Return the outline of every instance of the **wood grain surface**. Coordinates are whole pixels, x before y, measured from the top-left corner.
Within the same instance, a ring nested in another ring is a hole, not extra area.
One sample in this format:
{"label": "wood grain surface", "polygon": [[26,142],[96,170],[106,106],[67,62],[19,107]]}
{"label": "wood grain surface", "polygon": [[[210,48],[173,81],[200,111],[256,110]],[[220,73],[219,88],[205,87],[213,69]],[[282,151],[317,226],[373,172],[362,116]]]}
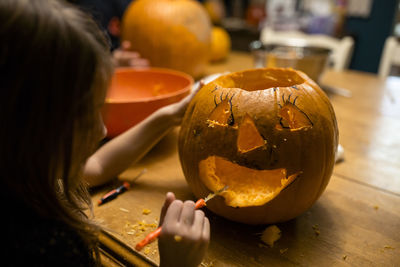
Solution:
{"label": "wood grain surface", "polygon": [[[272,248],[263,244],[260,239],[260,234],[268,225],[251,226],[228,221],[204,209],[211,222],[211,243],[202,266],[290,266],[294,265],[317,266],[400,266],[400,78],[379,79],[376,75],[352,71],[340,72],[327,71],[320,83],[344,88],[352,92],[352,98],[335,95],[329,95],[337,115],[341,145],[345,148],[344,161],[336,164],[332,178],[326,190],[318,201],[306,212],[293,220],[276,225],[282,230],[282,235]],[[95,219],[106,229],[102,239],[103,246],[114,259],[125,265],[156,266],[159,261],[157,241],[148,246],[138,255],[133,248],[145,235],[156,228],[165,194],[169,191],[173,191],[180,200],[190,199],[195,200],[187,185],[182,172],[177,151],[178,127],[167,136],[140,162],[132,166],[114,182],[93,191],[93,202],[96,203],[103,194],[123,181],[133,181],[134,177],[144,169],[148,169],[146,173],[133,183],[132,188],[114,200],[101,206],[94,207]],[[241,70],[253,67],[250,54],[233,52],[226,62],[209,66],[207,74]]]}

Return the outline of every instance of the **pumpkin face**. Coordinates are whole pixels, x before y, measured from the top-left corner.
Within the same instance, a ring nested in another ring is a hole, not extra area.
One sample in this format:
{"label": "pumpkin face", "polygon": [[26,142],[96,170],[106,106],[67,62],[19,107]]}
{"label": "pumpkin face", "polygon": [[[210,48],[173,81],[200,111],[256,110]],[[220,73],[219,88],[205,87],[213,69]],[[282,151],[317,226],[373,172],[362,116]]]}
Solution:
{"label": "pumpkin face", "polygon": [[122,40],[127,40],[131,42],[131,49],[140,53],[143,57],[148,59],[153,67],[161,67],[175,69],[188,73],[196,78],[202,75],[209,60],[209,52],[211,37],[211,22],[206,10],[201,4],[193,0],[136,0],[131,3],[125,12],[122,21]]}
{"label": "pumpkin face", "polygon": [[181,128],[179,139],[179,154],[185,178],[196,197],[201,198],[228,185],[228,189],[208,203],[208,208],[217,214],[235,221],[252,224],[276,223],[294,218],[309,208],[320,196],[328,183],[333,169],[338,140],[338,133],[335,115],[329,100],[322,90],[303,73],[292,69],[266,68],[233,73],[223,76],[204,86],[197,94],[188,107]]}

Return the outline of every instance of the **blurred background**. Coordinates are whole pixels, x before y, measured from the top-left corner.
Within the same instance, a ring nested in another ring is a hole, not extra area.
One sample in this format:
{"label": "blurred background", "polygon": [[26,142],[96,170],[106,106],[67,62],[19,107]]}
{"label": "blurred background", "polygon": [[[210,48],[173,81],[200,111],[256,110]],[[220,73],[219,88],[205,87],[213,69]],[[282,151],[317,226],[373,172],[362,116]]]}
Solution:
{"label": "blurred background", "polygon": [[[213,32],[213,40],[211,62],[217,62],[226,58],[230,51],[249,51],[249,44],[255,40],[261,40],[265,45],[265,37],[262,36],[266,29],[276,32],[300,32],[309,35],[322,35],[332,37],[338,40],[351,39],[351,43],[344,68],[374,73],[378,73],[382,77],[389,75],[400,76],[400,46],[399,42],[400,32],[400,0],[190,0],[199,2],[207,12],[214,28],[219,28]],[[119,46],[120,29],[118,25],[123,24],[122,18],[125,9],[129,9],[129,4],[141,0],[70,0],[91,11],[109,33],[114,49]],[[146,44],[141,47],[135,46],[139,39],[132,38],[132,49],[149,58],[152,65],[155,61],[152,57],[152,51],[142,51],[151,49],[155,51],[163,49],[162,45],[152,47]],[[181,14],[181,21],[189,21],[202,20],[196,15]],[[207,31],[203,23],[201,27],[194,28],[195,34],[205,36]],[[163,67],[175,67],[168,63],[159,65]],[[387,68],[380,66],[382,61],[386,61]],[[137,15],[130,16],[129,21],[134,21]],[[396,64],[392,65],[394,58],[398,58]],[[178,42],[182,38],[175,38],[174,42]],[[170,18],[169,22],[175,21],[175,18]],[[149,15],[157,18],[156,13]],[[147,25],[156,25],[153,21]],[[138,37],[141,42],[145,37]],[[175,45],[175,50],[182,49]],[[170,5],[176,5],[173,0]],[[389,44],[385,45],[391,36]],[[189,73],[196,77],[193,71]],[[194,9],[187,11],[194,13]],[[164,31],[164,35],[171,34]],[[385,54],[384,47],[388,48]],[[113,14],[111,9],[115,9]],[[154,34],[156,30],[149,34]]]}
{"label": "blurred background", "polygon": [[[202,2],[212,14],[217,14],[211,16],[214,24],[219,24],[227,30],[231,38],[233,50],[248,50],[248,46],[251,40],[259,39],[261,30],[265,27],[269,27],[277,31],[300,31],[311,34],[324,34],[339,38],[350,35],[354,40],[354,49],[350,62],[349,69],[377,73],[386,39],[390,36],[400,37],[400,13],[399,0],[203,0]],[[393,67],[390,75],[400,75],[399,67]]]}

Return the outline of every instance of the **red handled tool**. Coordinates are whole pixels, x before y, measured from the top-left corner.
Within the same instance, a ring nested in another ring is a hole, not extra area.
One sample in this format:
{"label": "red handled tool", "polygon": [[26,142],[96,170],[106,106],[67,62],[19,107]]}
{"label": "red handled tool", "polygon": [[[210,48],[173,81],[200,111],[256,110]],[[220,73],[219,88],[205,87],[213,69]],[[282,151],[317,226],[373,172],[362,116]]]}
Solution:
{"label": "red handled tool", "polygon": [[[99,205],[101,205],[114,199],[119,195],[126,191],[131,187],[130,183],[126,182],[125,181],[122,185],[117,188],[112,190],[99,199],[98,204]],[[132,180],[134,181],[136,180],[143,174],[148,170],[144,169]]]}

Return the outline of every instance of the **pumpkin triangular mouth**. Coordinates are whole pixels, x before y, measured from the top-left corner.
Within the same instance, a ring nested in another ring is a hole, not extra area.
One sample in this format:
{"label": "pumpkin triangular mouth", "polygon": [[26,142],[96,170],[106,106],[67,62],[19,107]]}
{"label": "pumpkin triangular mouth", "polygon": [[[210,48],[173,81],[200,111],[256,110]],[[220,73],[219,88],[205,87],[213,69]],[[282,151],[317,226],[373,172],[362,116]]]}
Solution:
{"label": "pumpkin triangular mouth", "polygon": [[270,170],[258,170],[245,167],[231,162],[219,156],[211,156],[199,162],[199,174],[202,181],[210,191],[215,191],[227,185],[228,189],[220,194],[225,198],[225,204],[232,207],[239,207],[260,206],[265,204],[275,198],[285,188],[289,185],[299,176],[301,171],[287,177],[286,169],[282,168]]}

